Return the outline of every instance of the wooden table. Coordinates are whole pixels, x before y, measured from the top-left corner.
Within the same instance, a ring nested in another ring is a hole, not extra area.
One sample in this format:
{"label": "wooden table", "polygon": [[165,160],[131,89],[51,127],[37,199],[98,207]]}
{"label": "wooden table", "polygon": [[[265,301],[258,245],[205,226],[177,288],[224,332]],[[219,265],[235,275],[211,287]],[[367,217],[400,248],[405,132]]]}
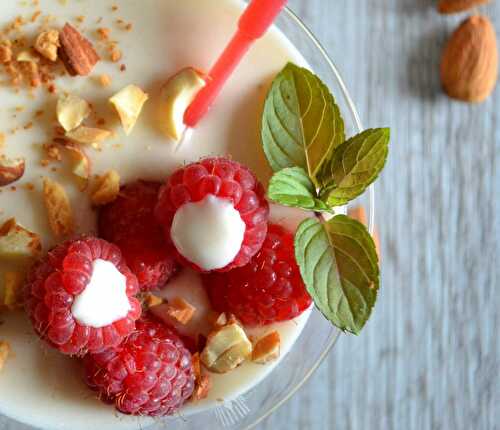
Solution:
{"label": "wooden table", "polygon": [[[377,217],[382,239],[383,283],[375,313],[359,338],[343,336],[327,360],[301,391],[259,428],[265,430],[299,429],[410,430],[435,429],[491,430],[500,427],[500,345],[497,338],[500,325],[500,88],[483,104],[475,106],[451,101],[441,93],[438,73],[441,50],[448,35],[466,15],[443,17],[435,12],[435,0],[291,0],[292,8],[303,18],[327,49],[337,64],[355,101],[365,126],[392,126],[392,145],[388,165],[377,187]],[[500,1],[480,10],[490,16],[500,35]]]}
{"label": "wooden table", "polygon": [[[265,430],[385,429],[406,430],[436,429],[491,430],[500,426],[499,345],[496,331],[500,329],[499,257],[500,227],[500,93],[499,89],[484,105],[472,106],[450,101],[440,92],[438,70],[440,52],[448,34],[463,17],[441,17],[434,10],[435,0],[291,0],[292,7],[307,23],[336,60],[366,126],[391,125],[393,134],[390,159],[377,189],[377,215],[383,246],[383,285],[375,314],[359,338],[343,336],[328,359],[300,392],[258,428]],[[500,32],[500,5],[499,1],[484,9]],[[23,430],[24,426],[10,425],[0,419],[0,429]]]}

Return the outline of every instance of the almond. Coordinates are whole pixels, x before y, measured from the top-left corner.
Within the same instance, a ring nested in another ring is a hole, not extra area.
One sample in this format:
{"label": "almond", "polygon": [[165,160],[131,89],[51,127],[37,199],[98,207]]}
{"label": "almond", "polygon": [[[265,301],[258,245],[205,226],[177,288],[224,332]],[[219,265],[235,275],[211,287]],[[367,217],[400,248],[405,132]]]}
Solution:
{"label": "almond", "polygon": [[144,304],[148,309],[152,307],[160,305],[164,303],[164,299],[160,297],[150,293],[148,293],[144,298],[143,304],[144,302]]}
{"label": "almond", "polygon": [[0,371],[2,370],[9,355],[11,351],[11,349],[9,343],[1,339],[0,344]]}
{"label": "almond", "polygon": [[443,53],[441,65],[441,80],[444,91],[451,97],[465,102],[480,102],[486,99],[493,91],[496,83],[498,72],[498,56],[496,36],[494,28],[489,19],[483,16],[477,15],[466,19],[453,34],[447,44]]}
{"label": "almond", "polygon": [[196,381],[194,390],[191,399],[194,402],[196,402],[206,398],[208,395],[212,386],[210,375],[205,374],[200,377],[198,381]]}
{"label": "almond", "polygon": [[277,331],[273,331],[260,339],[255,343],[252,354],[252,361],[259,364],[265,364],[278,358],[280,354],[280,336]]}
{"label": "almond", "polygon": [[480,5],[488,3],[491,0],[440,0],[438,4],[438,11],[443,14],[450,14],[465,11],[473,8]]}
{"label": "almond", "polygon": [[47,211],[50,227],[54,234],[59,237],[63,237],[72,234],[74,225],[73,220],[73,214],[69,199],[63,187],[58,183],[46,177],[43,182],[43,189],[44,201]]}
{"label": "almond", "polygon": [[102,176],[97,178],[91,197],[91,201],[95,206],[104,205],[113,201],[117,198],[120,190],[120,177],[118,173],[114,170],[110,170]]}
{"label": "almond", "polygon": [[79,75],[84,76],[89,75],[95,65],[100,59],[91,42],[83,36],[72,26],[68,23],[66,23],[59,36],[60,47],[58,53],[67,70],[70,75],[75,76]]}
{"label": "almond", "polygon": [[18,224],[14,218],[11,218],[4,223],[0,228],[0,258],[16,260],[24,258],[37,257],[41,251],[41,241],[39,236]]}
{"label": "almond", "polygon": [[52,29],[53,30],[44,31],[39,34],[36,39],[34,47],[36,51],[46,58],[53,62],[57,61],[58,55],[58,49],[60,45],[59,40],[59,31]]}
{"label": "almond", "polygon": [[4,275],[4,297],[3,304],[10,310],[14,310],[18,309],[22,307],[21,292],[24,280],[24,274],[20,272],[6,272]]}
{"label": "almond", "polygon": [[89,103],[85,100],[73,94],[67,94],[60,97],[57,102],[56,111],[58,121],[61,126],[68,132],[75,129],[80,126],[85,119],[90,115],[91,111]]}
{"label": "almond", "polygon": [[25,171],[25,160],[22,158],[10,159],[0,156],[0,187],[8,185],[20,179],[24,175]]}

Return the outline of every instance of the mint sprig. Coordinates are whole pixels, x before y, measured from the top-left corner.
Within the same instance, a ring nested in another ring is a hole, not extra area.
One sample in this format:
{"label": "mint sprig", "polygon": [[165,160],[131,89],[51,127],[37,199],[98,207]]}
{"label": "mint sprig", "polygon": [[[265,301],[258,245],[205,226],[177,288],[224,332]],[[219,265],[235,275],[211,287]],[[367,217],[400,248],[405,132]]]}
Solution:
{"label": "mint sprig", "polygon": [[325,203],[317,197],[316,189],[311,180],[302,167],[292,167],[283,169],[273,175],[270,181],[268,189],[268,196],[270,200],[285,206],[295,207],[317,212],[332,212],[332,209]]}
{"label": "mint sprig", "polygon": [[[359,196],[378,176],[386,163],[390,134],[389,129],[369,129],[345,141],[344,123],[337,105],[324,83],[310,71],[290,63],[274,79],[264,106],[261,135],[265,154],[275,174],[271,179],[268,191],[268,199],[283,205],[301,208],[309,211],[335,213],[335,207],[344,205]],[[375,245],[368,231],[364,225],[343,215],[337,215],[327,221],[319,215],[317,219],[308,218],[300,224],[295,236],[295,255],[305,284],[316,305],[326,318],[342,330],[358,334],[368,320],[375,302],[379,285],[379,266]]]}
{"label": "mint sprig", "polygon": [[308,70],[289,63],[274,79],[265,103],[262,121],[262,130],[261,134],[264,150],[271,167],[275,172],[288,167],[300,167],[304,169],[314,183],[323,162],[328,159],[334,149],[345,140],[344,123],[338,107],[328,89],[319,78]]}
{"label": "mint sprig", "polygon": [[308,218],[300,224],[295,237],[295,252],[300,271],[309,293],[313,298],[316,305],[326,318],[343,330],[358,334],[368,319],[376,299],[379,286],[379,274],[378,259],[373,240],[363,224],[344,215],[337,215],[327,222],[323,223],[316,219]]}

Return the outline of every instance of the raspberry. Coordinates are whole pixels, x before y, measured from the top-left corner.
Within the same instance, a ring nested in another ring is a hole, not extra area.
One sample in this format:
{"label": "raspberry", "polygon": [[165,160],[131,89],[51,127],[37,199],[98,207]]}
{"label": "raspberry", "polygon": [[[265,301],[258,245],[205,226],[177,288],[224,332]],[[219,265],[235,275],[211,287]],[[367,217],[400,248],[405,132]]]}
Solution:
{"label": "raspberry", "polygon": [[86,382],[90,388],[98,392],[103,402],[114,403],[118,410],[125,414],[155,416],[171,415],[179,409],[193,393],[195,378],[191,354],[174,330],[153,319],[149,315],[141,318],[136,325],[137,329],[121,345],[96,354],[89,354],[84,358],[85,376]]}
{"label": "raspberry", "polygon": [[[245,225],[245,231],[241,247],[234,260],[224,267],[215,269],[215,271],[223,272],[246,265],[250,260],[260,249],[267,233],[267,223],[269,211],[269,206],[265,198],[265,192],[263,186],[256,179],[249,169],[239,163],[221,157],[217,158],[209,158],[193,163],[175,171],[160,191],[155,213],[157,218],[164,228],[167,239],[172,244],[170,233],[176,211],[184,204],[203,200],[209,195],[229,200],[238,212]],[[194,263],[189,261],[176,250],[177,257],[180,262],[188,265],[200,272],[206,271]]]}
{"label": "raspberry", "polygon": [[[118,248],[103,240],[91,237],[81,237],[81,238],[60,244],[50,251],[47,256],[34,265],[28,275],[25,287],[25,307],[37,334],[55,348],[65,354],[82,356],[89,351],[95,352],[118,344],[135,329],[135,322],[141,315],[141,304],[133,297],[138,291],[137,279],[126,265]],[[73,315],[72,306],[78,295],[82,293],[90,281],[93,271],[93,262],[99,259],[111,262],[126,279],[126,293],[131,308],[125,317],[105,326],[97,328],[80,323]]]}
{"label": "raspberry", "polygon": [[161,184],[153,182],[139,181],[122,187],[119,197],[111,203],[101,208],[99,215],[99,232],[101,237],[119,246],[126,261],[133,273],[138,277],[140,290],[147,291],[164,287],[168,281],[177,270],[178,266],[173,256],[173,249],[169,247],[164,239],[162,228],[154,217],[154,208],[157,202],[158,192]]}
{"label": "raspberry", "polygon": [[269,230],[261,250],[250,262],[247,266],[235,269],[226,273],[213,273],[204,275],[204,284],[207,289],[213,307],[220,312],[229,312],[234,314],[246,325],[252,326],[269,324],[274,322],[288,320],[298,316],[311,305],[312,301],[302,280],[294,255],[294,236],[280,226],[273,224],[269,224]]}

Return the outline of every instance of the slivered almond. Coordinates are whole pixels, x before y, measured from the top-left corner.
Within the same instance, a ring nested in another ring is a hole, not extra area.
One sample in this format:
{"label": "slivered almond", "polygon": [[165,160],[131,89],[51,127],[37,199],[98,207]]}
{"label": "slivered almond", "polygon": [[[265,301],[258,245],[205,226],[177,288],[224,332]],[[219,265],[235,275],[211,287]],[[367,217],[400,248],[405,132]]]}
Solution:
{"label": "slivered almond", "polygon": [[59,97],[56,108],[57,118],[60,125],[68,132],[75,129],[80,126],[85,119],[90,115],[91,111],[89,103],[85,100],[73,94],[67,94]]}
{"label": "slivered almond", "polygon": [[126,134],[130,134],[138,119],[142,110],[144,103],[148,100],[148,96],[142,89],[135,85],[128,85],[108,100],[114,106],[119,115],[122,124]]}
{"label": "slivered almond", "polygon": [[11,351],[11,347],[7,341],[1,340],[0,343],[0,371],[2,371],[4,367],[8,357]]}
{"label": "slivered almond", "polygon": [[278,358],[280,354],[280,336],[277,331],[273,331],[260,339],[255,343],[252,353],[252,361],[259,364],[265,364]]}
{"label": "slivered almond", "polygon": [[91,42],[83,36],[72,26],[68,23],[66,23],[59,36],[60,46],[58,53],[66,68],[69,74],[74,76],[78,75],[85,76],[90,73],[95,65],[100,59]]}
{"label": "slivered almond", "polygon": [[66,133],[66,137],[78,143],[82,144],[91,145],[100,143],[107,139],[111,136],[111,132],[107,130],[103,129],[89,127],[83,126],[79,126],[79,127]]}
{"label": "slivered almond", "polygon": [[4,223],[0,228],[0,259],[18,260],[24,258],[37,257],[41,251],[41,241],[39,236],[18,224],[14,218],[11,218]]}
{"label": "slivered almond", "polygon": [[10,310],[14,310],[18,309],[22,307],[21,292],[24,280],[24,274],[20,272],[6,272],[4,275],[4,305]]}
{"label": "slivered almond", "polygon": [[63,187],[58,183],[46,177],[43,182],[43,189],[44,201],[48,216],[50,227],[54,234],[58,237],[63,237],[72,234],[74,229],[73,214],[69,199]]}
{"label": "slivered almond", "polygon": [[192,318],[196,310],[196,308],[182,298],[178,297],[169,301],[166,307],[166,314],[173,319],[178,322],[184,325],[188,324]]}
{"label": "slivered almond", "polygon": [[120,188],[120,178],[118,173],[114,170],[110,170],[103,175],[97,178],[91,197],[92,203],[97,206],[106,204],[111,202],[115,200],[119,194]]}

